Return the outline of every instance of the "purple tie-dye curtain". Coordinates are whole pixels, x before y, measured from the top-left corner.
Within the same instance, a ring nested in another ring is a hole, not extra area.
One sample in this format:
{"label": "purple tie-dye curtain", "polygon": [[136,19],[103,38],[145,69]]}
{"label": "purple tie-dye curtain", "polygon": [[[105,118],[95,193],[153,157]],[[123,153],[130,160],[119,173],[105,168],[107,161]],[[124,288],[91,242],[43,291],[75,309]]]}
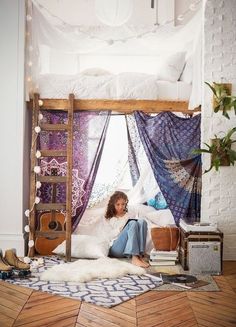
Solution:
{"label": "purple tie-dye curtain", "polygon": [[[110,112],[97,112],[79,111],[74,113],[73,132],[73,156],[72,179],[72,230],[75,230],[87,206],[99,165],[102,153],[110,117]],[[38,148],[42,150],[66,150],[67,132],[63,131],[41,131],[38,142]],[[38,192],[42,203],[49,203],[53,201],[59,203],[65,203],[66,199],[66,187],[65,183],[57,183],[53,193],[53,185],[48,183],[43,183]],[[44,158],[40,160],[41,175],[52,175],[52,168],[56,169],[58,176],[67,176],[67,166],[66,157],[56,157],[52,158]],[[67,112],[59,112],[43,111],[43,123],[62,124],[67,123]],[[56,198],[52,199],[54,193]]]}
{"label": "purple tie-dye curtain", "polygon": [[170,112],[164,112],[157,115],[153,116],[140,112],[135,112],[135,117],[140,137],[146,153],[154,173],[157,182],[175,219],[177,225],[181,217],[189,222],[200,221],[201,184],[201,156],[192,155],[192,150],[200,147],[200,130],[201,116],[197,115],[191,118],[182,118],[177,116]]}

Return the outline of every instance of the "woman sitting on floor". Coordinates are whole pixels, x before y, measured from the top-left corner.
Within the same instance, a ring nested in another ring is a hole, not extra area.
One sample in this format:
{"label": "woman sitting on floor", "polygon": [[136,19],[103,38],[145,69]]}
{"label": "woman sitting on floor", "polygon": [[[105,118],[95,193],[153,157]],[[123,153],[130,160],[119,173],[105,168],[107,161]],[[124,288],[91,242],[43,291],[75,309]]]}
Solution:
{"label": "woman sitting on floor", "polygon": [[127,209],[128,199],[127,195],[124,192],[116,191],[110,198],[108,204],[105,216],[106,220],[106,231],[110,242],[110,246],[109,255],[113,257],[132,257],[132,264],[146,268],[150,265],[142,259],[145,253],[146,240],[147,232],[147,222],[143,219],[134,219],[134,217],[130,216]]}

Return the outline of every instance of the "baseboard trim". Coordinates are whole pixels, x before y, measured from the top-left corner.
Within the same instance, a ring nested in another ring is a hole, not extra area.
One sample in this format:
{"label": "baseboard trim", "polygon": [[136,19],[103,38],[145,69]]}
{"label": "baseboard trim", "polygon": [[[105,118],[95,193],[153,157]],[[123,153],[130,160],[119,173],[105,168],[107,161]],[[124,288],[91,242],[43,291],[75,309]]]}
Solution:
{"label": "baseboard trim", "polygon": [[17,251],[17,255],[20,256],[24,256],[24,252],[25,242],[24,238],[23,233],[21,234],[0,234],[0,250],[1,248],[3,252],[3,254],[6,249],[15,248]]}

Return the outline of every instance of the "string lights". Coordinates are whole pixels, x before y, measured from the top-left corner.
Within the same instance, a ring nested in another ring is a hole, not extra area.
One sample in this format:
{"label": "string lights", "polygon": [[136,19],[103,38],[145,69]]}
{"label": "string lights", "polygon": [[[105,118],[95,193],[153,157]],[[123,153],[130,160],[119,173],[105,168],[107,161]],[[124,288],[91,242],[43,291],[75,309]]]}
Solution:
{"label": "string lights", "polygon": [[[160,25],[155,23],[151,26],[130,26],[125,24],[120,27],[116,28],[113,27],[93,26],[73,25],[67,22],[62,18],[51,12],[45,5],[41,4],[39,0],[28,0],[26,18],[26,26],[27,30],[26,35],[26,44],[27,58],[25,67],[26,85],[26,98],[28,99],[33,93],[38,91],[38,87],[35,83],[39,67],[38,64],[38,58],[39,56],[37,44],[35,45],[32,33],[32,29],[34,21],[33,11],[32,9],[34,5],[39,10],[43,16],[49,18],[53,25],[66,37],[66,35],[74,35],[75,40],[79,42],[80,38],[83,43],[86,39],[87,44],[93,41],[97,41],[96,47],[99,43],[99,47],[105,45],[114,46],[118,43],[124,44],[129,41],[142,39],[157,34],[158,32],[163,26],[174,23],[175,19],[172,19],[164,22]],[[192,1],[185,11],[178,15],[176,20],[180,25],[187,19],[190,13],[198,9],[202,1],[203,0],[192,0]],[[39,100],[39,106],[43,105],[42,100]],[[90,49],[94,50],[94,46]],[[165,0],[158,0],[163,1]]]}
{"label": "string lights", "polygon": [[[24,230],[26,233],[30,233],[30,219],[31,213],[34,209],[34,207],[35,205],[40,203],[41,200],[40,197],[36,196],[33,203],[31,208],[25,210],[25,215],[28,219],[28,224],[24,226]],[[33,142],[32,143],[32,147],[34,146],[35,142],[41,131],[41,127],[39,125],[34,128],[34,129],[36,136]],[[35,174],[35,177],[41,173],[41,169],[39,165],[35,165],[37,166],[34,166],[33,170]],[[37,192],[41,187],[42,185],[40,181],[36,181],[35,185],[36,191],[36,195],[37,193]],[[30,248],[34,246],[34,240],[30,239],[28,242],[28,244],[29,248]],[[38,150],[36,150],[35,156],[38,160],[41,156],[41,152]],[[39,112],[38,119],[38,125],[43,118],[43,115],[40,113]],[[38,101],[39,106],[41,106],[43,105],[43,101],[41,100]],[[31,260],[27,257],[25,257],[24,260]]]}
{"label": "string lights", "polygon": [[[148,28],[148,30],[136,33],[132,31],[132,35],[112,39],[110,38],[106,39],[99,36],[92,32],[86,30],[84,26],[78,25],[73,25],[65,21],[60,17],[52,13],[49,9],[45,7],[40,3],[38,1],[34,0],[35,5],[43,12],[52,19],[56,22],[56,26],[70,27],[75,34],[79,35],[83,35],[91,39],[93,39],[106,42],[108,45],[112,45],[117,42],[125,42],[129,40],[134,39],[141,38],[153,33],[157,32],[161,25],[155,23],[153,28]],[[194,0],[188,7],[188,8],[177,17],[177,21],[183,22],[189,13],[196,10],[198,6],[202,1],[200,0]],[[171,24],[169,23],[174,23],[175,19],[170,19],[172,20],[165,21],[162,25]],[[28,17],[27,21],[31,23],[32,16],[30,20]],[[29,13],[27,16],[30,16]]]}

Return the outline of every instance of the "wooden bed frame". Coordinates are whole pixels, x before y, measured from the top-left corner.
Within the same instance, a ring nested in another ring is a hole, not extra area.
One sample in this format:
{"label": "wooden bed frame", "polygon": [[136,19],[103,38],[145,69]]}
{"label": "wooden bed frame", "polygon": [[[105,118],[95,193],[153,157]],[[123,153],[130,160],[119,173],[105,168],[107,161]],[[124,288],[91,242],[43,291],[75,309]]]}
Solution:
{"label": "wooden bed frame", "polygon": [[[156,113],[165,111],[178,112],[191,116],[196,112],[201,112],[200,107],[188,111],[188,101],[145,100],[112,100],[108,99],[98,100],[86,100],[74,99],[74,95],[70,94],[68,99],[40,99],[39,94],[34,94],[34,98],[27,103],[27,107],[33,110],[32,119],[32,134],[31,157],[30,197],[30,206],[29,227],[30,225],[29,239],[34,241],[38,237],[42,237],[46,238],[51,237],[64,237],[66,241],[66,260],[71,261],[71,216],[72,210],[71,206],[72,188],[72,161],[73,151],[72,147],[73,137],[73,112],[81,110],[101,111],[109,110],[115,113],[126,114],[130,114],[137,110],[140,110],[147,113]],[[35,155],[37,149],[36,142],[37,134],[34,128],[40,124],[41,130],[56,131],[67,130],[68,134],[67,147],[66,151],[47,150],[42,151],[42,157],[58,157],[62,156],[67,157],[68,172],[67,177],[57,176],[35,176],[34,167],[38,164]],[[62,204],[54,203],[48,204],[35,204],[35,200],[37,192],[36,187],[36,180],[43,182],[54,183],[58,183],[62,182],[66,183],[67,196],[66,197],[66,203]],[[60,210],[65,210],[66,214],[65,223],[66,227],[66,231],[39,231],[35,229],[36,221],[36,214],[37,210]],[[37,121],[40,110],[58,110],[67,111],[68,115],[68,124],[64,125],[41,124]],[[28,255],[32,257],[35,253],[35,244],[29,248]]]}
{"label": "wooden bed frame", "polygon": [[[155,113],[165,111],[179,112],[191,115],[192,113],[201,111],[200,106],[192,110],[188,110],[188,101],[179,101],[157,100],[116,100],[106,99],[96,100],[84,99],[82,100],[78,99],[74,99],[74,111],[83,110],[110,110],[119,112],[124,113],[131,113],[136,110],[140,110],[149,113]],[[45,110],[45,109],[52,110],[67,110],[69,107],[68,99],[40,99],[44,102],[40,109]],[[27,107],[33,109],[33,100],[31,100],[27,103]]]}

